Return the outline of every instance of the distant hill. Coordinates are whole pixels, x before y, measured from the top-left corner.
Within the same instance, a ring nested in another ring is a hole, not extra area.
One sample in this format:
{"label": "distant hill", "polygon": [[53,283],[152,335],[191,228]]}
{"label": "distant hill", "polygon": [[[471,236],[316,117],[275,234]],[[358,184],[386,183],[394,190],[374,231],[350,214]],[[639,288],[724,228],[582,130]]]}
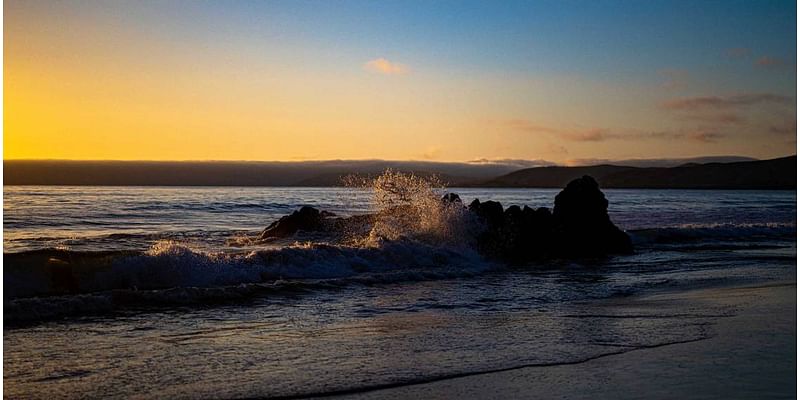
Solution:
{"label": "distant hill", "polygon": [[[97,185],[120,186],[315,186],[320,187],[341,186],[343,176],[354,174],[366,177],[376,176],[388,168],[424,176],[436,175],[449,186],[488,187],[536,187],[559,188],[575,178],[585,175],[594,176],[604,188],[721,188],[744,189],[792,189],[796,187],[796,156],[760,161],[695,163],[706,158],[683,159],[687,164],[671,167],[639,167],[604,164],[591,166],[570,167],[548,166],[520,169],[521,162],[459,163],[429,162],[422,161],[344,160],[293,162],[231,162],[225,161],[195,162],[88,161],[40,160],[4,160],[4,185]],[[659,160],[636,160],[650,162]]]}
{"label": "distant hill", "polygon": [[726,163],[690,163],[674,167],[654,167],[644,168],[625,166],[603,165],[580,167],[543,167],[522,169],[475,185],[481,187],[529,187],[552,188],[562,187],[572,180],[584,175],[589,175],[595,178],[603,188],[664,188],[687,189],[796,189],[797,155],[769,160],[749,161]]}
{"label": "distant hill", "polygon": [[638,159],[622,159],[618,160],[602,159],[581,159],[571,160],[570,164],[583,166],[604,165],[628,166],[633,167],[673,167],[685,164],[694,163],[700,164],[711,163],[725,163],[749,161],[756,161],[759,160],[751,157],[737,156],[702,156],[704,157],[681,158]]}
{"label": "distant hill", "polygon": [[520,169],[519,163],[492,162],[488,163],[459,163],[412,161],[356,160],[309,161],[301,162],[247,162],[225,161],[186,162],[168,161],[163,162],[145,161],[78,161],[56,160],[4,160],[4,185],[98,185],[123,186],[340,186],[342,176],[353,174],[368,176],[378,175],[388,168],[425,175],[435,174],[451,186],[480,182]]}

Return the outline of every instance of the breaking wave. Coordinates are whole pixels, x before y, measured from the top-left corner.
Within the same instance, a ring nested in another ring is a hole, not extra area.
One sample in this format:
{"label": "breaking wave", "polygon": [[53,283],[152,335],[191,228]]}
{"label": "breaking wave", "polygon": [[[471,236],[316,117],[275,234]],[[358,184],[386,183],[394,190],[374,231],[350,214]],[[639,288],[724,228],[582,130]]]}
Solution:
{"label": "breaking wave", "polygon": [[[443,205],[439,199],[441,186],[435,178],[388,171],[372,180],[362,180],[360,186],[372,188],[375,213],[365,230],[341,238],[294,237],[298,241],[279,246],[273,243],[236,251],[216,251],[171,240],[157,240],[147,251],[77,251],[66,249],[48,249],[5,254],[4,280],[7,321],[42,318],[68,314],[108,310],[127,304],[198,303],[233,298],[246,298],[284,288],[287,282],[331,285],[352,282],[384,283],[398,281],[438,279],[474,275],[493,268],[494,264],[481,257],[470,244],[469,221],[463,207]],[[253,244],[258,241],[235,235],[230,241]]]}
{"label": "breaking wave", "polygon": [[207,287],[266,282],[284,279],[328,279],[350,277],[360,274],[384,274],[393,272],[418,270],[441,271],[451,275],[455,268],[473,273],[489,265],[471,249],[427,245],[417,242],[399,240],[383,243],[378,246],[361,247],[315,243],[299,243],[285,247],[240,253],[206,252],[173,242],[159,242],[146,252],[77,252],[66,250],[41,250],[5,255],[5,292],[7,298],[25,297],[75,292],[92,292],[116,289],[159,289],[175,287]]}
{"label": "breaking wave", "polygon": [[[177,242],[160,241],[144,252],[128,251],[85,252],[53,249],[4,254],[5,322],[10,324],[73,315],[105,313],[129,307],[148,306],[193,305],[229,301],[239,301],[280,293],[332,288],[353,284],[382,284],[405,281],[435,280],[479,275],[501,267],[478,254],[471,246],[450,243],[445,245],[414,239],[401,235],[392,240],[383,239],[365,244],[295,243],[286,246],[235,253],[203,251]],[[649,229],[630,232],[640,250],[700,248],[736,249],[738,240],[744,248],[793,241],[796,230],[794,224],[720,224]]]}
{"label": "breaking wave", "polygon": [[128,305],[200,304],[207,302],[251,298],[290,288],[324,286],[337,286],[353,283],[388,283],[400,281],[428,280],[470,276],[482,273],[495,266],[470,249],[435,246],[404,240],[399,240],[366,247],[307,243],[237,254],[203,252],[174,242],[159,242],[146,252],[73,252],[66,250],[45,250],[5,255],[4,281],[6,301],[6,322],[33,320],[58,316],[108,311]]}
{"label": "breaking wave", "polygon": [[[218,231],[192,232],[192,239],[206,237],[206,246],[190,245],[176,237],[152,236],[153,245],[147,250],[78,251],[67,249],[46,249],[4,254],[5,321],[9,323],[46,319],[68,315],[82,315],[108,312],[132,306],[182,305],[247,299],[287,291],[301,291],[360,283],[368,284],[467,277],[498,269],[499,265],[482,257],[475,249],[475,238],[482,227],[462,205],[441,202],[443,184],[434,178],[388,171],[375,179],[350,179],[349,185],[372,189],[374,213],[366,228],[344,238],[322,238],[300,234],[286,242],[264,244],[239,232],[229,232],[227,240],[248,245],[232,251],[208,244],[224,233]],[[639,251],[726,245],[739,241],[748,246],[778,242],[793,242],[796,232],[795,224],[710,224],[641,229],[629,232]],[[127,240],[126,233],[108,239]]]}

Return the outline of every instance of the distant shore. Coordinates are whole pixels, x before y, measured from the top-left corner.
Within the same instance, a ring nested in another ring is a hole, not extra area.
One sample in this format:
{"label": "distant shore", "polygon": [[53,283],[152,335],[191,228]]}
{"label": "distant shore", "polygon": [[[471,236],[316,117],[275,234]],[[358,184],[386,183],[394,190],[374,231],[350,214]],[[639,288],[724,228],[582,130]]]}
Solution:
{"label": "distant shore", "polygon": [[513,164],[485,164],[374,160],[352,161],[286,162],[241,162],[225,161],[203,162],[87,161],[51,160],[4,160],[4,185],[148,186],[215,186],[238,187],[342,187],[347,176],[374,177],[389,169],[425,176],[436,175],[443,184],[452,187],[501,188],[561,188],[574,179],[587,175],[596,179],[602,188],[649,189],[735,189],[796,190],[796,155],[776,159],[732,162],[689,163],[668,167],[638,167],[626,165],[560,166],[525,167]]}
{"label": "distant shore", "polygon": [[627,298],[612,301],[611,307],[642,307],[656,309],[667,304],[684,303],[687,310],[714,310],[721,307],[733,310],[733,316],[720,316],[709,328],[710,335],[707,339],[611,355],[576,364],[541,367],[531,367],[502,372],[475,375],[422,384],[348,395],[341,398],[377,399],[435,398],[452,399],[556,398],[573,399],[613,398],[618,399],[725,398],[794,398],[796,394],[796,282],[758,286],[715,288],[649,295],[633,299]]}

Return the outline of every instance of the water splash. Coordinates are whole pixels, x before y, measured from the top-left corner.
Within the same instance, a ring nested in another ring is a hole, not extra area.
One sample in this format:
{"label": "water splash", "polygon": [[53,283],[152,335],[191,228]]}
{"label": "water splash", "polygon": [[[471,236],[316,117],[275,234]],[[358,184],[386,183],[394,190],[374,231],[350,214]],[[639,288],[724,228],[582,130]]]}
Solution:
{"label": "water splash", "polygon": [[371,189],[373,206],[377,211],[373,218],[372,227],[362,240],[361,245],[375,246],[387,241],[408,239],[443,245],[469,245],[473,239],[476,225],[461,202],[443,202],[441,198],[445,190],[445,183],[436,175],[424,176],[387,169],[380,175],[372,179],[361,178],[352,176],[346,178],[345,182],[347,186]]}

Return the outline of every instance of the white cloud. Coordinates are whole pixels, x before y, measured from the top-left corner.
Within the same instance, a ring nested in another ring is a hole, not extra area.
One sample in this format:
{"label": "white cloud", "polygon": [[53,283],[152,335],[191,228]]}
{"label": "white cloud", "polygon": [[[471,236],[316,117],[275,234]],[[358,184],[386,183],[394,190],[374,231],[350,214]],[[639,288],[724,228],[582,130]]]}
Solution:
{"label": "white cloud", "polygon": [[391,62],[384,58],[378,58],[369,61],[364,64],[364,69],[371,72],[379,73],[387,75],[403,75],[408,73],[409,69],[406,65],[398,63]]}

